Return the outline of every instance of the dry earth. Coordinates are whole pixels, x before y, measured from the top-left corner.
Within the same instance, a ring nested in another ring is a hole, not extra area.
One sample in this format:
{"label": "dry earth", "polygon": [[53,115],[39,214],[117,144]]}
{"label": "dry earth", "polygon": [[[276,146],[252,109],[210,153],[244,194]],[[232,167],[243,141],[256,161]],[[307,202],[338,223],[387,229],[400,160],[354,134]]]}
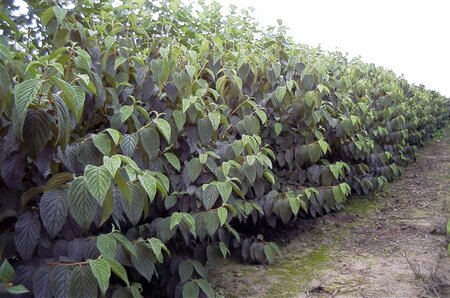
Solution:
{"label": "dry earth", "polygon": [[316,219],[300,220],[287,227],[279,237],[283,255],[272,266],[240,264],[236,261],[226,261],[218,267],[210,270],[213,286],[226,297],[431,297],[450,297],[450,258],[447,253],[448,237],[445,230],[446,223],[450,215],[450,130],[446,129],[444,133],[418,151],[417,162],[406,168],[405,175],[402,179],[390,184],[386,189],[375,196],[351,198],[345,210]]}

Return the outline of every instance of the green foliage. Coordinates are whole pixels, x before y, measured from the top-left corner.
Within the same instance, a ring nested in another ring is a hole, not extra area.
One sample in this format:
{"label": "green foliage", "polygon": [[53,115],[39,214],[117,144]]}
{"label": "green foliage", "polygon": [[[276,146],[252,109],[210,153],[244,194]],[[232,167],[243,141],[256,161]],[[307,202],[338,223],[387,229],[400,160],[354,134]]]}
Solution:
{"label": "green foliage", "polygon": [[126,3],[115,6],[109,1],[29,1],[26,19],[8,0],[0,6],[0,119],[0,189],[1,255],[4,260],[0,269],[0,290],[15,294],[31,290],[35,296],[88,296],[139,297],[160,281],[173,297],[216,296],[207,280],[205,264],[213,265],[236,249],[245,261],[267,264],[274,263],[281,250],[261,235],[253,238],[247,226],[281,226],[299,217],[320,215],[342,208],[350,193],[368,194],[402,175],[402,167],[415,159],[414,150],[449,120],[449,100],[435,92],[408,83],[391,72],[344,56],[296,44],[287,37],[284,27],[260,29],[247,11],[223,16],[217,3],[203,6],[198,12],[190,5],[163,0]]}

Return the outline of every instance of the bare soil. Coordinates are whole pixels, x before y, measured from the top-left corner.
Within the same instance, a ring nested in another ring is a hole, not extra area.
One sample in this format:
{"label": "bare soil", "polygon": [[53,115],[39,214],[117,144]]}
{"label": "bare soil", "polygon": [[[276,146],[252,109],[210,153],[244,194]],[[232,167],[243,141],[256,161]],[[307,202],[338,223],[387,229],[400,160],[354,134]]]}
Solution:
{"label": "bare soil", "polygon": [[404,177],[390,184],[386,189],[371,197],[357,197],[350,199],[345,210],[316,219],[298,220],[279,234],[283,255],[271,266],[242,264],[237,261],[228,260],[216,268],[210,270],[211,280],[215,289],[227,297],[450,297],[450,258],[447,252],[449,238],[446,234],[446,224],[450,214],[450,129],[446,129],[440,136],[418,151],[417,162],[406,168]]}

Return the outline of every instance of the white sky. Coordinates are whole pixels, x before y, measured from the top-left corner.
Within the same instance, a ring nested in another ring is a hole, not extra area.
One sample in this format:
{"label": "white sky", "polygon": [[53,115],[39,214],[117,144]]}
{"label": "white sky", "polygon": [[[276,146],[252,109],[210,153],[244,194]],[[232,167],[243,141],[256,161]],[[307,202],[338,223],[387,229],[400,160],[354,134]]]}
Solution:
{"label": "white sky", "polygon": [[429,89],[433,89],[450,98],[450,1],[446,0],[375,0],[300,0],[296,1],[280,0],[220,0],[221,5],[227,7],[232,4],[240,8],[246,8],[250,6],[255,8],[253,15],[262,26],[276,25],[276,20],[281,19],[284,25],[290,28],[289,34],[298,42],[314,46],[321,45],[322,49],[329,50],[338,50],[351,56],[361,56],[363,61],[391,69],[398,75],[403,74],[410,83],[423,84]]}

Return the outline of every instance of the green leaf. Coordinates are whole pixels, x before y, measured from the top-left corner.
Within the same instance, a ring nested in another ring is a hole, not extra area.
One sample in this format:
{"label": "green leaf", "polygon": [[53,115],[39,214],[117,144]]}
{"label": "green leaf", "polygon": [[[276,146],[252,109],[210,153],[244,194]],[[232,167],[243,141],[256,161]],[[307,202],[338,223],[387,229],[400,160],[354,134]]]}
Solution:
{"label": "green leaf", "polygon": [[8,282],[12,282],[14,278],[15,274],[14,268],[11,265],[7,259],[5,259],[2,264],[0,268],[0,282],[6,283]]}
{"label": "green leaf", "polygon": [[155,121],[157,128],[162,135],[163,135],[166,140],[168,144],[170,144],[171,134],[171,129],[170,125],[166,120],[161,118],[157,118]]}
{"label": "green leaf", "polygon": [[275,254],[275,250],[269,245],[264,245],[264,253],[267,260],[269,264],[272,264],[274,262]]}
{"label": "green leaf", "polygon": [[17,295],[18,294],[24,294],[29,292],[29,291],[25,286],[21,285],[13,285],[13,286],[6,288],[6,291],[11,294]]}
{"label": "green leaf", "polygon": [[176,227],[180,224],[182,217],[182,213],[176,212],[175,212],[171,215],[170,222],[170,229],[174,229]]}
{"label": "green leaf", "polygon": [[117,232],[111,234],[120,245],[127,251],[132,255],[135,256],[137,255],[136,249],[135,248],[129,240],[123,235]]}
{"label": "green leaf", "polygon": [[115,36],[107,36],[105,39],[105,51],[108,52],[116,41],[117,37]]}
{"label": "green leaf", "polygon": [[124,135],[120,143],[120,147],[121,147],[123,154],[129,157],[132,157],[135,151],[138,141],[138,135],[134,133],[130,134],[128,134]]}
{"label": "green leaf", "polygon": [[162,241],[160,239],[153,237],[149,239],[148,240],[148,246],[153,252],[157,258],[157,259],[161,264],[163,261],[163,257],[162,250],[165,250],[169,255],[169,251]]}
{"label": "green leaf", "polygon": [[221,114],[218,112],[210,112],[209,114],[208,112],[208,117],[211,123],[212,123],[212,128],[213,126],[214,131],[218,131],[217,130],[220,124],[221,118]]}
{"label": "green leaf", "polygon": [[72,215],[76,221],[83,229],[87,230],[91,224],[95,216],[96,211],[97,207],[97,203],[95,199],[89,191],[87,183],[83,177],[78,177],[70,184],[68,193],[69,209]]}
{"label": "green leaf", "polygon": [[217,213],[219,218],[220,226],[224,225],[225,224],[227,219],[228,213],[227,209],[224,207],[220,207],[219,209],[218,207]]}
{"label": "green leaf", "polygon": [[227,181],[223,182],[218,182],[217,184],[217,188],[221,197],[222,197],[223,202],[227,202],[232,192],[232,185]]}
{"label": "green leaf", "polygon": [[119,262],[114,259],[110,258],[105,258],[105,259],[108,263],[113,273],[123,280],[126,284],[128,286],[129,286],[129,282],[126,270],[125,269]]}
{"label": "green leaf", "polygon": [[114,64],[114,70],[118,70],[116,69],[125,62],[128,60],[126,59],[128,58],[124,57],[121,56],[117,58]]}
{"label": "green leaf", "polygon": [[76,116],[77,112],[77,104],[75,100],[77,96],[77,94],[74,89],[70,84],[63,80],[55,76],[50,76],[49,81],[58,87],[61,91],[61,96],[63,99],[69,110],[73,112]]}
{"label": "green leaf", "polygon": [[111,184],[111,176],[107,168],[104,166],[96,167],[98,166],[87,165],[84,172],[87,185],[90,192],[97,201],[102,206],[104,200],[107,192]]}
{"label": "green leaf", "polygon": [[93,134],[92,137],[93,142],[96,147],[103,155],[108,156],[110,155],[111,149],[111,142],[109,136],[108,137],[105,133],[101,133],[99,134]]}
{"label": "green leaf", "polygon": [[99,259],[95,260],[89,260],[88,262],[91,269],[96,279],[100,289],[103,295],[105,294],[109,286],[109,281],[111,274],[111,269],[109,263],[104,259]]}
{"label": "green leaf", "polygon": [[214,290],[212,288],[209,282],[204,279],[198,279],[197,282],[202,290],[207,296],[209,298],[214,298],[215,296]]}
{"label": "green leaf", "polygon": [[160,140],[159,135],[155,128],[148,126],[150,127],[143,128],[140,132],[140,139],[145,150],[149,157],[149,159],[153,159],[157,157],[160,151]]}
{"label": "green leaf", "polygon": [[99,250],[101,255],[105,258],[114,258],[116,254],[117,244],[117,243],[114,237],[110,235],[104,234],[102,234],[97,237],[96,243],[97,247]]}
{"label": "green leaf", "polygon": [[281,133],[283,127],[281,123],[275,123],[274,126],[274,130],[277,136]]}
{"label": "green leaf", "polygon": [[85,93],[83,89],[81,87],[77,86],[73,86],[73,87],[75,94],[75,98],[74,98],[76,106],[76,110],[75,115],[77,122],[79,122],[83,114],[84,109],[85,97]]}
{"label": "green leaf", "polygon": [[275,96],[278,102],[282,102],[286,93],[286,86],[278,86],[275,92]]}
{"label": "green leaf", "polygon": [[212,238],[220,226],[220,223],[218,215],[215,210],[212,210],[208,212],[207,211],[204,217],[205,226],[208,233]]}
{"label": "green leaf", "polygon": [[179,110],[175,110],[173,113],[173,115],[177,129],[179,130],[177,131],[181,131],[184,126],[184,125],[186,121],[186,114],[183,112]]}
{"label": "green leaf", "polygon": [[320,145],[317,143],[313,143],[309,145],[308,146],[308,155],[311,163],[316,163],[320,158],[322,154],[322,151]]}
{"label": "green leaf", "polygon": [[120,117],[121,123],[125,122],[132,114],[134,110],[134,106],[128,106],[126,105],[121,107],[119,113],[120,113]]}
{"label": "green leaf", "polygon": [[0,11],[0,19],[4,21],[9,25],[10,29],[16,33],[16,34],[20,34],[20,33],[17,26],[11,18],[7,14],[2,11]]}
{"label": "green leaf", "polygon": [[168,152],[164,153],[164,155],[165,157],[171,165],[178,171],[180,171],[181,167],[180,162],[178,158],[175,154]]}
{"label": "green leaf", "polygon": [[219,195],[219,194],[218,190],[216,186],[212,184],[209,184],[204,190],[203,192],[202,199],[203,204],[206,210],[208,210],[212,208],[216,201]]}
{"label": "green leaf", "polygon": [[189,179],[193,182],[196,180],[201,173],[203,168],[203,166],[198,158],[192,158],[187,165],[187,171]]}
{"label": "green leaf", "polygon": [[66,9],[60,8],[61,7],[54,5],[56,6],[53,6],[54,15],[55,15],[59,24],[65,19],[65,15],[66,16],[68,11]]}
{"label": "green leaf", "polygon": [[184,283],[191,278],[192,275],[194,270],[193,265],[189,262],[185,260],[181,261],[178,268],[178,272],[180,277],[180,282],[183,283]]}
{"label": "green leaf", "polygon": [[121,159],[119,156],[115,155],[111,157],[104,156],[103,159],[103,165],[109,172],[112,177],[114,177],[115,176],[118,169],[120,168],[121,164]]}
{"label": "green leaf", "polygon": [[194,237],[195,239],[196,235],[196,226],[194,218],[188,213],[182,213],[182,221],[188,226],[189,230]]}
{"label": "green leaf", "polygon": [[119,144],[121,136],[120,132],[115,129],[109,128],[106,129],[106,130],[110,135],[113,140],[114,144],[117,146]]}
{"label": "green leaf", "polygon": [[198,128],[200,140],[202,144],[207,144],[211,142],[213,135],[214,130],[213,126],[211,122],[208,118],[204,118],[206,119],[200,119],[198,122]]}
{"label": "green leaf", "polygon": [[450,218],[447,224],[446,231],[447,229],[447,234],[450,235]]}
{"label": "green leaf", "polygon": [[329,152],[330,148],[327,142],[322,139],[318,141],[318,145],[319,144],[321,149],[322,149],[323,154],[326,154],[328,150]]}
{"label": "green leaf", "polygon": [[336,203],[340,204],[344,201],[345,197],[340,186],[338,185],[334,186],[333,185],[332,190],[333,196],[336,202]]}
{"label": "green leaf", "polygon": [[12,121],[15,125],[14,126],[16,135],[20,141],[22,138],[22,133],[28,107],[34,100],[37,96],[40,89],[42,85],[43,81],[38,79],[29,79],[19,84],[15,89],[14,96],[15,98],[14,103],[15,113],[13,113]]}
{"label": "green leaf", "polygon": [[146,192],[151,202],[153,201],[156,195],[156,179],[150,172],[146,172],[142,175],[138,175],[138,178],[142,186]]}
{"label": "green leaf", "polygon": [[183,298],[195,298],[199,297],[199,295],[200,291],[199,286],[196,281],[188,281],[190,282],[186,282],[183,287]]}
{"label": "green leaf", "polygon": [[95,281],[96,277],[93,274],[92,270],[87,266],[76,266],[71,276],[69,289],[70,297],[97,297],[98,291],[97,285]]}

